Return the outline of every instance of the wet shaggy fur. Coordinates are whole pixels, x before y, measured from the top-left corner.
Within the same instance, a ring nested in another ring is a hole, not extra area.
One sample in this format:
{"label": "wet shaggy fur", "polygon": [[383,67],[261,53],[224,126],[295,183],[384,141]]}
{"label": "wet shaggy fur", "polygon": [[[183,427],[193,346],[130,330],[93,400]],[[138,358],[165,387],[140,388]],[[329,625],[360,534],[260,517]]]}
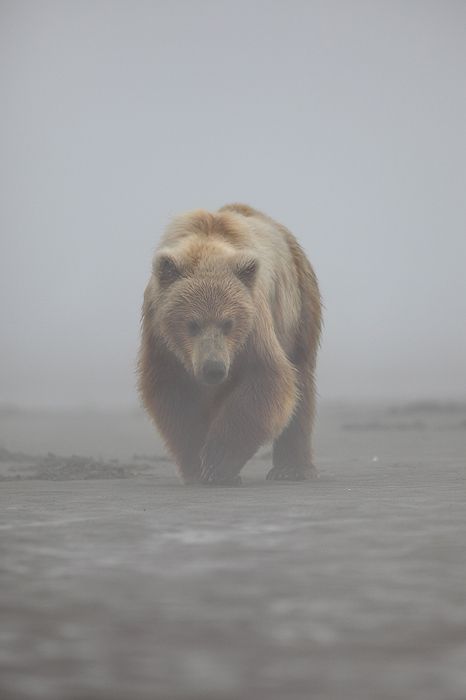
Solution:
{"label": "wet shaggy fur", "polygon": [[[269,480],[304,480],[314,475],[311,440],[315,401],[314,374],[321,327],[321,304],[316,276],[302,249],[288,230],[268,217],[246,205],[232,204],[212,213],[201,210],[176,217],[169,226],[155,254],[152,274],[145,291],[142,315],[142,334],[138,368],[140,393],[145,407],[159,429],[185,483],[195,482],[229,484],[240,483],[240,470],[264,443],[273,441],[273,466],[267,474]],[[225,374],[218,383],[207,383],[205,371],[212,367]]]}

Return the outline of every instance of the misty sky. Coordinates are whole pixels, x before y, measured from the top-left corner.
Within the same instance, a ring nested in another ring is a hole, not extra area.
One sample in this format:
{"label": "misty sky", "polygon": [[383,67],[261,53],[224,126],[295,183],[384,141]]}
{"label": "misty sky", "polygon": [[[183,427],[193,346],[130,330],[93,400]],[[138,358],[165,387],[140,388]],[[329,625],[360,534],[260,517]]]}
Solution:
{"label": "misty sky", "polygon": [[213,0],[28,2],[0,1],[0,329],[0,401],[40,405],[120,405],[136,403],[134,368],[138,342],[140,306],[153,250],[163,228],[173,213],[199,207],[216,208],[229,201],[244,201],[269,213],[292,229],[311,258],[319,278],[326,309],[324,339],[319,361],[318,384],[321,398],[367,398],[466,397],[466,1],[263,1]]}

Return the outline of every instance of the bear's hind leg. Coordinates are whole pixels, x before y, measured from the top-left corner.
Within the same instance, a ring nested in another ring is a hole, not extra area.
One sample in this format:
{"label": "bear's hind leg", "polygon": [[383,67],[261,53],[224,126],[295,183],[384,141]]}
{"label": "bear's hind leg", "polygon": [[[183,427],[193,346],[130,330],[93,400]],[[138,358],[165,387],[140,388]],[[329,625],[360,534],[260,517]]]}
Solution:
{"label": "bear's hind leg", "polygon": [[311,441],[315,401],[315,391],[312,376],[302,378],[300,399],[290,422],[278,438],[273,443],[273,466],[267,474],[266,479],[280,481],[302,481],[317,477],[317,471],[312,462],[312,454]]}

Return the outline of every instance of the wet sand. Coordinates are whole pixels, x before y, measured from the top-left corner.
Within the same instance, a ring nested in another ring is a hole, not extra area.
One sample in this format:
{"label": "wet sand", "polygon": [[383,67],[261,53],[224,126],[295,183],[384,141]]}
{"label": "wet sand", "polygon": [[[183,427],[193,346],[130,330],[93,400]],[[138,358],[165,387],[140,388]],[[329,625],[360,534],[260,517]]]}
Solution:
{"label": "wet sand", "polygon": [[465,700],[466,691],[466,406],[422,404],[396,407],[384,405],[321,406],[316,445],[320,479],[302,484],[276,484],[264,481],[271,460],[266,450],[245,468],[241,488],[181,487],[151,426],[140,413],[2,411],[0,417],[0,583],[0,699],[143,699],[263,700]]}

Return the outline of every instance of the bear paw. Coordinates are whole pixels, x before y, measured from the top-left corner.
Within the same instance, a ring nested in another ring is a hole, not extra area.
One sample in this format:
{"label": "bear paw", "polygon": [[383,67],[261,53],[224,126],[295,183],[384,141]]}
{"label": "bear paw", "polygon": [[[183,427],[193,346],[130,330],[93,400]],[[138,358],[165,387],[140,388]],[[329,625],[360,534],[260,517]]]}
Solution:
{"label": "bear paw", "polygon": [[200,479],[201,483],[209,485],[232,486],[240,486],[242,482],[240,475],[233,475],[235,476],[220,473],[213,467],[203,466]]}
{"label": "bear paw", "polygon": [[280,466],[276,465],[267,473],[266,478],[268,480],[283,481],[303,481],[313,479],[318,477],[318,472],[314,466],[304,468],[300,467]]}

